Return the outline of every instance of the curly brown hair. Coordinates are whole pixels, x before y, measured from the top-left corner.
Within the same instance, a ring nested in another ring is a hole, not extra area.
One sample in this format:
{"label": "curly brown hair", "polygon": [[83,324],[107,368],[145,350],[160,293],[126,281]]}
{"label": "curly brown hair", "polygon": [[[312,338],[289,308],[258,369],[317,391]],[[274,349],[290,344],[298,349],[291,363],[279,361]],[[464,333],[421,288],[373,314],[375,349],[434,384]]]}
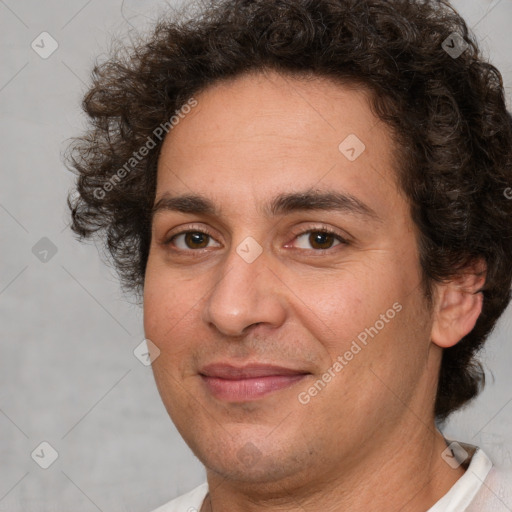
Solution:
{"label": "curly brown hair", "polygon": [[[372,109],[388,126],[399,144],[397,178],[411,205],[411,215],[420,232],[418,241],[426,295],[431,305],[433,284],[451,279],[480,258],[486,262],[483,309],[474,329],[453,347],[444,350],[435,405],[435,415],[439,422],[477,395],[484,383],[484,371],[475,356],[509,302],[512,276],[512,201],[506,198],[512,179],[512,122],[506,108],[502,78],[498,70],[482,58],[476,41],[461,16],[444,0],[220,0],[193,12],[193,16],[179,15],[159,22],[150,36],[115,52],[93,70],[93,83],[82,104],[91,124],[88,132],[70,144],[67,165],[78,174],[76,189],[68,196],[73,231],[82,239],[100,234],[121,279],[122,287],[141,297],[151,237],[152,208],[155,195],[157,162],[163,138],[158,133],[191,97],[220,80],[234,78],[248,72],[272,70],[297,76],[318,76],[359,84],[372,93]],[[460,56],[446,52],[446,40],[451,49],[457,41]]]}

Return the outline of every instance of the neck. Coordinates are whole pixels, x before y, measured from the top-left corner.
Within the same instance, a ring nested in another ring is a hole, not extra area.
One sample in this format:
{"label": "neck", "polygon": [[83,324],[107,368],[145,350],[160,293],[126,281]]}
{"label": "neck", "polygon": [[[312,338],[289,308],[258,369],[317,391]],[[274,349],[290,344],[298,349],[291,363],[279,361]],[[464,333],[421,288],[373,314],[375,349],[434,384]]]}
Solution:
{"label": "neck", "polygon": [[288,477],[278,482],[262,483],[232,481],[209,470],[207,474],[210,492],[202,507],[201,512],[298,512],[315,509],[327,512],[382,510],[399,510],[403,512],[423,512],[436,503],[465,472],[462,468],[453,469],[440,457],[446,446],[443,436],[435,429],[433,422],[430,428],[424,426],[418,429],[416,420],[415,435],[399,435],[412,430],[398,428],[396,437],[380,443],[380,450],[372,449],[355,463],[348,465],[341,464],[336,468],[317,468],[316,472],[310,469],[302,474]]}

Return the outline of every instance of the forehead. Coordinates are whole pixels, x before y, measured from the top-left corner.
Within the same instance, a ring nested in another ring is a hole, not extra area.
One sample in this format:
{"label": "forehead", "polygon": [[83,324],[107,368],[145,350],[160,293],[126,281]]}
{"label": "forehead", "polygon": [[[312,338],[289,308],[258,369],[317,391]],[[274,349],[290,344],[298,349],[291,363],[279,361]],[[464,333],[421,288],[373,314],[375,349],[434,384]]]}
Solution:
{"label": "forehead", "polygon": [[170,132],[165,139],[159,160],[156,201],[162,194],[200,192],[220,200],[225,192],[235,202],[234,191],[246,202],[248,197],[258,198],[274,196],[276,190],[337,189],[383,208],[392,209],[396,201],[403,200],[396,184],[394,159],[396,151],[389,128],[373,114],[370,105],[371,94],[362,87],[338,83],[322,78],[301,79],[272,72],[251,74],[215,84],[194,97],[198,103]]}

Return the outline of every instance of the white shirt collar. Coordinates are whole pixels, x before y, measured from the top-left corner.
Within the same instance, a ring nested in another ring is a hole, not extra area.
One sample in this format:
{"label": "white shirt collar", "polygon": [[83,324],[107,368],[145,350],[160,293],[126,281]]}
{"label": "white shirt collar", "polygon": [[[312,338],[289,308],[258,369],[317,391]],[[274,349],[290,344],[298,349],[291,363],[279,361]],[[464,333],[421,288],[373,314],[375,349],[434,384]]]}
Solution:
{"label": "white shirt collar", "polygon": [[[487,477],[493,465],[491,461],[483,451],[477,447],[459,442],[458,444],[471,456],[472,455],[469,465],[464,474],[444,496],[435,504],[426,512],[462,512],[469,506],[484,485],[483,482]],[[152,512],[187,512],[200,510],[203,502],[208,492],[208,485],[206,482],[185,495],[181,496],[157,509]]]}
{"label": "white shirt collar", "polygon": [[490,471],[493,465],[491,461],[485,453],[477,447],[459,442],[459,445],[463,447],[468,453],[474,452],[469,465],[465,473],[443,497],[432,507],[426,512],[460,512],[465,510],[471,503],[482,487],[483,483]]}

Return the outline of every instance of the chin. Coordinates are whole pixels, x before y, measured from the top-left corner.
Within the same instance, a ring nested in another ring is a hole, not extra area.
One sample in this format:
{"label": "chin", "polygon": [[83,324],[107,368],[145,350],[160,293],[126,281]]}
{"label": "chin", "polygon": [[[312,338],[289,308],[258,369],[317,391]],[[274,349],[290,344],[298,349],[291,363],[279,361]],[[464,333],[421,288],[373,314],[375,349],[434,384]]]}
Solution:
{"label": "chin", "polygon": [[302,453],[293,450],[292,436],[283,435],[279,436],[266,433],[260,437],[252,429],[247,429],[244,434],[238,433],[238,441],[227,434],[222,443],[217,437],[215,444],[206,442],[204,438],[197,443],[188,443],[192,450],[208,470],[227,479],[249,484],[270,484],[292,477],[311,467],[311,454],[307,448],[300,446]]}
{"label": "chin", "polygon": [[294,470],[279,457],[263,456],[253,462],[249,459],[242,461],[236,458],[216,457],[209,454],[201,459],[207,469],[229,480],[247,484],[267,484],[274,483],[290,476],[295,472],[299,472],[301,465],[297,464],[298,467]]}

